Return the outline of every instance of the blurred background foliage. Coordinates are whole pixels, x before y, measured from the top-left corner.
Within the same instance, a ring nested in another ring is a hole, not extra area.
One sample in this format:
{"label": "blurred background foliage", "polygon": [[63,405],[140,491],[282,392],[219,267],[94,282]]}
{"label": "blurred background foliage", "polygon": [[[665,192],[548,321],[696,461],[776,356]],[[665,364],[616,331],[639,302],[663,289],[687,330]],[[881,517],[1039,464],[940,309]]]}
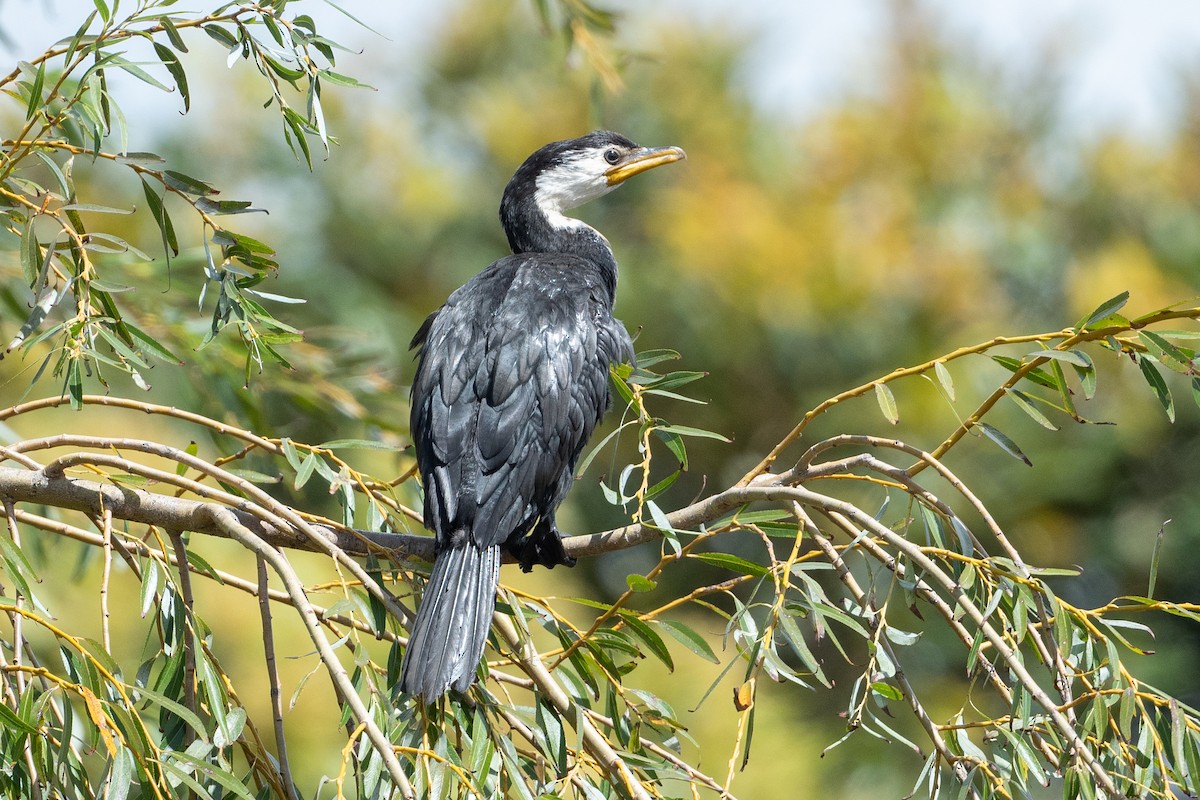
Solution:
{"label": "blurred background foliage", "polygon": [[[1057,330],[1126,288],[1136,314],[1196,295],[1200,254],[1200,76],[1180,73],[1176,119],[1169,134],[1152,143],[1114,132],[1081,144],[1063,110],[1056,53],[1022,69],[977,56],[970,42],[954,39],[921,3],[894,2],[880,70],[802,122],[774,117],[752,104],[734,73],[747,45],[743,35],[677,17],[640,27],[619,18],[612,43],[597,26],[590,63],[553,31],[538,37],[535,3],[465,0],[445,15],[426,60],[414,66],[380,37],[362,54],[343,54],[347,71],[377,89],[326,92],[325,113],[337,146],[309,172],[281,142],[279,125],[243,63],[218,80],[193,75],[190,121],[130,147],[164,153],[172,166],[271,212],[239,219],[238,229],[275,246],[282,269],[262,288],[308,301],[273,310],[306,333],[306,342],[286,349],[295,371],[270,366],[243,388],[240,354],[229,340],[195,351],[209,323],[195,308],[202,277],[198,230],[180,230],[184,253],[167,272],[162,261],[128,266],[131,280],[148,287],[128,297],[144,329],[166,337],[188,365],[153,369],[151,399],[227,419],[265,434],[314,441],[365,435],[406,442],[410,335],[448,293],[506,250],[494,209],[513,167],[540,144],[602,126],[622,131],[643,144],[683,146],[690,160],[579,212],[610,237],[623,268],[617,308],[642,349],[669,347],[683,353],[682,367],[711,373],[698,389],[711,403],[662,410],[673,421],[722,432],[734,442],[696,441],[689,474],[659,503],[670,508],[736,480],[810,408],[838,391],[992,336]],[[1019,442],[1036,466],[1029,470],[982,439],[954,449],[949,464],[984,497],[1031,563],[1084,568],[1065,596],[1084,606],[1144,590],[1154,538],[1168,519],[1158,594],[1177,601],[1195,600],[1194,555],[1200,543],[1200,415],[1178,383],[1178,420],[1169,425],[1138,371],[1110,356],[1099,360],[1101,391],[1080,413],[1116,427],[1065,422],[1057,433],[1040,429],[1014,408],[998,408],[994,423]],[[841,736],[845,698],[834,692],[763,694],[750,766],[734,788],[745,797],[777,796],[778,786],[805,786],[808,796],[899,797],[911,786],[914,766],[876,740],[861,738],[818,760],[819,749]],[[895,385],[901,426],[890,427],[870,398],[841,407],[812,426],[810,442],[840,432],[893,435],[930,450],[958,423],[954,412],[926,380]],[[562,571],[506,578],[539,592],[609,599],[625,588],[624,575],[657,557],[631,550]],[[1163,655],[1132,659],[1146,679],[1194,704],[1200,700],[1200,644],[1158,622]],[[598,458],[564,510],[563,529],[584,533],[621,522],[595,485],[612,457]],[[719,760],[733,741],[727,688],[689,717],[695,737]],[[983,357],[953,366],[961,408],[971,408],[1007,374]],[[694,708],[707,684],[702,668],[682,680],[643,678],[678,708]],[[0,363],[4,406],[23,395],[38,359],[31,356]],[[321,721],[296,732],[312,749],[292,759],[316,778],[338,755],[321,751]],[[153,253],[160,234],[141,213],[112,222],[113,231]],[[138,185],[112,168],[80,164],[80,184],[125,181],[130,205],[139,203]],[[362,467],[387,480],[409,468],[408,455],[363,455]],[[239,660],[236,639],[217,642],[231,674],[257,667]],[[220,56],[196,47],[188,68],[225,69]],[[153,114],[175,114],[178,98],[161,96]],[[933,664],[924,681],[963,681]],[[14,253],[3,252],[0,271],[21,273]],[[46,381],[33,395],[57,391]]]}

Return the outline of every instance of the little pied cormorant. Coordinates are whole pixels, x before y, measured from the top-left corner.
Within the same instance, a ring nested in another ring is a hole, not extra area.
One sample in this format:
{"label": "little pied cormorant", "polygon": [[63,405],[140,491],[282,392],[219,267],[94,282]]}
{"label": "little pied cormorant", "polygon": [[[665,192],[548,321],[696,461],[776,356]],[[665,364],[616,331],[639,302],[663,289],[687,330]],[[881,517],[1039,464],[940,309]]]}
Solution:
{"label": "little pied cormorant", "polygon": [[605,194],[640,172],[686,158],[678,147],[645,148],[614,132],[599,131],[542,147],[520,166],[504,191],[499,215],[513,253],[489,266],[456,291],[419,328],[411,345],[418,350],[418,370],[412,387],[411,430],[425,494],[424,521],[437,537],[435,562],[411,631],[400,680],[401,691],[431,702],[452,687],[462,693],[472,684],[483,652],[494,608],[502,546],[525,568],[574,563],[562,546],[554,515],[569,490],[578,457],[608,405],[609,365],[631,360],[633,352],[628,332],[612,315],[618,268],[608,241],[597,230],[563,213]]}

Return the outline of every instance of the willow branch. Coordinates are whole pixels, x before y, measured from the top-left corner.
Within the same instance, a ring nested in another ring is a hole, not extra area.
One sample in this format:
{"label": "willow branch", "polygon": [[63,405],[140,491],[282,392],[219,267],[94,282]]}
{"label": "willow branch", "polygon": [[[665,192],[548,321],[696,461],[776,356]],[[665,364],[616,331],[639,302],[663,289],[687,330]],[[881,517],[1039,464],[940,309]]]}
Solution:
{"label": "willow branch", "polygon": [[595,760],[612,776],[615,785],[624,787],[635,800],[650,800],[649,793],[608,741],[595,727],[586,715],[578,714],[574,703],[568,693],[553,677],[542,661],[532,641],[521,638],[510,617],[497,612],[493,617],[495,627],[506,642],[526,673],[531,677],[543,695],[556,708],[563,720],[574,721],[580,728],[584,746]]}
{"label": "willow branch", "polygon": [[905,539],[850,503],[820,494],[801,487],[772,487],[748,491],[761,495],[762,499],[791,500],[843,515],[900,551],[924,572],[937,580],[1005,661],[1009,668],[1033,699],[1042,706],[1056,727],[1102,788],[1112,796],[1116,791],[1111,777],[1082,739],[1069,720],[1045,692],[1008,645],[957,583],[933,562],[920,547]]}
{"label": "willow branch", "polygon": [[235,539],[267,561],[282,580],[343,702],[349,706],[355,719],[364,726],[367,735],[400,793],[407,800],[415,800],[414,791],[387,737],[374,721],[329,642],[311,605],[308,601],[301,581],[282,553],[264,541],[243,525],[230,509],[205,503],[202,513],[210,517],[210,523],[225,530],[230,538]]}
{"label": "willow branch", "polygon": [[[196,665],[194,642],[196,633],[194,623],[194,599],[191,583],[191,577],[182,534],[175,529],[168,529],[168,534],[179,573],[179,591],[185,607],[185,619],[188,632],[192,634],[183,645],[184,659],[184,706],[194,713],[196,709],[195,681]],[[185,746],[190,745],[194,739],[194,731],[186,726],[184,734]]]}
{"label": "willow branch", "polygon": [[[20,523],[96,547],[102,546],[102,537],[72,525],[18,509],[14,509],[15,519]],[[361,620],[339,614],[330,614],[326,608],[313,604],[313,609],[322,623],[352,628],[390,642],[405,643],[406,639],[386,630],[377,630]],[[222,586],[232,587],[255,597],[260,597],[258,584],[231,573],[214,568],[210,571]],[[137,539],[130,539],[120,543],[139,555],[179,566],[180,562],[175,554],[161,551]],[[276,589],[268,589],[268,596],[271,601],[291,605],[293,600],[287,593]],[[185,565],[189,572],[209,576],[208,572],[200,570],[189,562]]]}
{"label": "willow branch", "polygon": [[[71,477],[66,475],[51,476],[40,470],[30,471],[0,466],[0,495],[17,502],[29,502],[99,516],[103,507],[110,510],[114,519],[227,538],[228,534],[207,515],[207,507],[222,507],[217,504],[169,496],[144,490]],[[425,536],[367,531],[348,531],[320,524],[309,524],[328,544],[349,554],[364,556],[372,551],[401,553],[428,560],[433,558],[433,539]],[[273,546],[308,551],[319,551],[318,545],[289,524],[266,522],[240,509],[229,509],[243,526]]]}
{"label": "willow branch", "polygon": [[261,555],[257,559],[257,576],[258,582],[260,614],[262,622],[265,664],[269,679],[270,699],[279,763],[279,771],[289,800],[293,800],[298,797],[291,773],[284,726],[282,702],[282,692],[276,659],[272,618],[270,609],[268,564]]}
{"label": "willow branch", "polygon": [[[0,466],[0,496],[9,497],[15,502],[27,502],[98,515],[104,507],[109,509],[114,519],[225,538],[230,536],[207,516],[206,507],[224,507],[219,504],[165,495],[143,489],[104,483],[65,475],[51,475],[42,470],[27,470]],[[429,561],[434,558],[434,540],[431,536],[345,529],[318,523],[308,523],[307,527],[326,543],[354,556],[365,556],[373,552],[394,557],[407,556]],[[588,557],[660,539],[662,532],[650,525],[632,524],[604,532],[566,537],[563,544],[572,557]],[[239,508],[230,508],[240,523],[272,546],[314,552],[326,550],[295,527],[280,520],[265,521]],[[726,492],[688,506],[667,516],[673,527],[681,530],[695,527],[747,502],[736,492]]]}
{"label": "willow branch", "polygon": [[997,337],[988,341],[960,348],[936,359],[914,366],[895,370],[887,375],[836,395],[826,400],[806,413],[792,430],[750,471],[738,482],[739,487],[749,485],[756,477],[767,471],[783,451],[799,439],[803,432],[814,419],[840,403],[873,392],[876,384],[887,383],[906,377],[923,374],[934,368],[936,361],[944,362],[970,355],[985,352],[999,345],[1022,343],[1035,343],[1041,341],[1050,341],[1069,335],[1072,331],[1068,329],[1061,331],[1013,337]]}
{"label": "willow branch", "polygon": [[[905,674],[890,642],[884,637],[875,636],[876,640],[887,652],[895,668],[894,675],[910,708],[925,731],[927,737],[943,761],[950,765],[961,784],[967,782],[968,769],[949,749]],[[882,621],[880,611],[859,584],[840,554],[829,539],[822,533],[799,503],[793,503],[793,511],[804,526],[807,533],[833,566],[839,578],[857,603],[867,614],[866,621],[876,629]],[[970,795],[977,798],[977,793],[972,789]]]}

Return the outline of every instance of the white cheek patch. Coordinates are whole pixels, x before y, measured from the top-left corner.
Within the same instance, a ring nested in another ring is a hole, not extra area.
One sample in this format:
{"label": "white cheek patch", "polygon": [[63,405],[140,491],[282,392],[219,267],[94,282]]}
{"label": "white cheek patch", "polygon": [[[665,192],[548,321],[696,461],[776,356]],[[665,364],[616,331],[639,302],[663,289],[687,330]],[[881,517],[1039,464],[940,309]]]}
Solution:
{"label": "white cheek patch", "polygon": [[554,228],[576,229],[585,224],[580,221],[566,216],[561,212],[574,208],[611,191],[614,187],[608,185],[605,173],[609,166],[603,159],[601,150],[574,156],[539,176],[536,181],[535,202]]}

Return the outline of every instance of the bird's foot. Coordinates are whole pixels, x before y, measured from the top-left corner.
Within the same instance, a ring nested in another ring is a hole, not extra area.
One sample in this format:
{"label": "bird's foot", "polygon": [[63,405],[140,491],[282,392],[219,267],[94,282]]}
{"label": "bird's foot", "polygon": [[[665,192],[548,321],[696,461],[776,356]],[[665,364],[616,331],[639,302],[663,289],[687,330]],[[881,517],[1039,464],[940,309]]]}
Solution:
{"label": "bird's foot", "polygon": [[534,565],[539,565],[550,568],[560,565],[572,567],[577,563],[576,559],[567,554],[561,540],[562,535],[554,525],[540,525],[527,536],[509,545],[509,549],[524,572],[531,572]]}

